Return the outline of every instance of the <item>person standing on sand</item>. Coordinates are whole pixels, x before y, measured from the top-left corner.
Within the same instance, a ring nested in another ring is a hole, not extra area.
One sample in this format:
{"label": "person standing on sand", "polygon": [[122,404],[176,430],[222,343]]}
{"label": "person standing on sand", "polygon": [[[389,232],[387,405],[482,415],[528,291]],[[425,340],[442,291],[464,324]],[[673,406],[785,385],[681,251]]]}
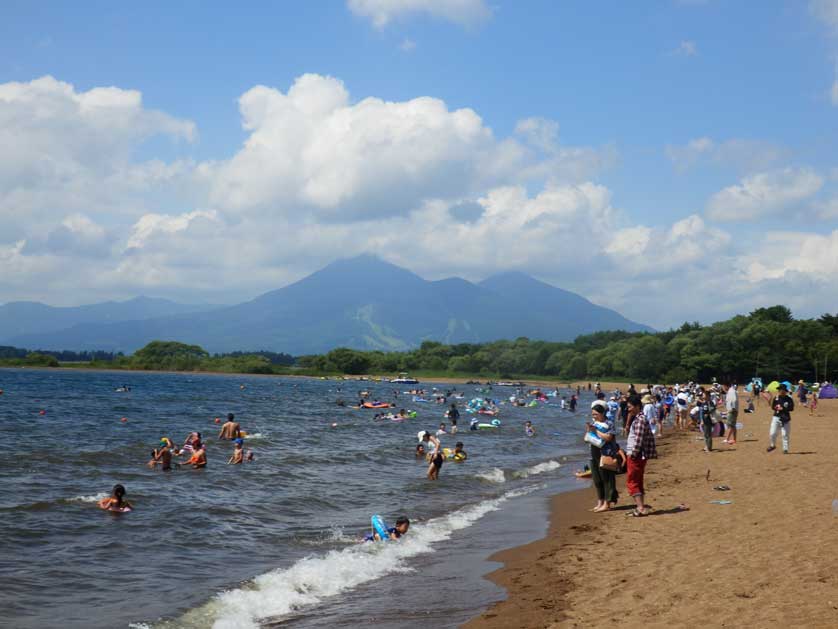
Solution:
{"label": "person standing on sand", "polygon": [[794,409],[794,403],[793,398],[789,395],[786,385],[780,384],[778,388],[778,393],[771,401],[771,407],[774,412],[770,426],[769,439],[770,443],[767,452],[770,452],[776,449],[776,441],[778,432],[782,431],[783,454],[789,454],[790,427],[791,413]]}
{"label": "person standing on sand", "polygon": [[648,422],[642,412],[642,403],[640,397],[636,395],[631,395],[628,400],[629,420],[628,439],[626,445],[626,451],[628,455],[626,486],[629,493],[635,501],[636,507],[630,514],[635,517],[641,517],[648,514],[645,502],[644,476],[647,460],[657,457],[655,440]]}
{"label": "person standing on sand", "polygon": [[658,423],[658,414],[655,406],[654,399],[651,394],[649,389],[644,389],[640,392],[642,396],[641,400],[643,404],[643,414],[651,427],[653,435],[657,437],[662,435],[662,430]]}
{"label": "person standing on sand", "polygon": [[696,406],[698,410],[698,420],[704,436],[705,445],[704,452],[712,452],[713,420],[713,411],[714,407],[710,400],[710,396],[703,389],[699,389],[698,397]]}
{"label": "person standing on sand", "polygon": [[726,387],[725,404],[727,412],[727,419],[728,431],[724,443],[731,445],[735,445],[737,436],[737,429],[736,425],[738,420],[739,404],[738,393],[736,384],[728,384]]}
{"label": "person standing on sand", "polygon": [[[600,468],[600,459],[604,450],[609,453],[613,451],[613,444],[609,447],[608,444],[612,444],[615,438],[614,422],[606,414],[608,407],[604,401],[598,400],[591,405],[592,413],[592,420],[596,426],[591,423],[586,424],[587,432],[594,431],[599,438],[604,442],[602,448],[591,444],[591,476],[597,492],[598,501],[592,511],[597,512],[605,511],[616,505],[618,498],[616,487],[616,472]],[[600,430],[601,426],[607,426],[607,430]]]}

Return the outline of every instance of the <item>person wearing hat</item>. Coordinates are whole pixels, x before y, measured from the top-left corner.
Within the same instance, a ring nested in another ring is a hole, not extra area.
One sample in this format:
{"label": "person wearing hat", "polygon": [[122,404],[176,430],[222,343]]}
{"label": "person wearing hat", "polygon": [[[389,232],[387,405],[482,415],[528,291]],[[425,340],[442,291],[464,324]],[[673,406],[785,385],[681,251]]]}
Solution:
{"label": "person wearing hat", "polygon": [[798,383],[796,391],[800,405],[804,407],[807,403],[808,388],[806,386],[805,382],[801,379]]}
{"label": "person wearing hat", "polygon": [[172,454],[171,450],[173,446],[171,440],[167,437],[162,437],[160,441],[160,447],[152,451],[152,457],[148,464],[149,467],[153,468],[159,464],[162,471],[171,471],[171,466]]}
{"label": "person wearing hat", "polygon": [[771,400],[771,407],[774,412],[771,422],[769,434],[769,446],[766,452],[771,452],[776,449],[777,432],[782,432],[783,453],[788,455],[789,449],[791,412],[794,410],[794,402],[792,397],[788,393],[788,387],[784,384],[779,384],[777,395]]}
{"label": "person wearing hat", "polygon": [[233,440],[234,445],[234,449],[233,453],[228,461],[228,464],[239,464],[243,463],[244,457],[243,447],[244,441],[242,438],[237,438]]}
{"label": "person wearing hat", "polygon": [[616,472],[600,468],[600,459],[604,452],[610,456],[615,456],[611,454],[615,449],[615,433],[613,420],[608,418],[608,404],[603,400],[596,400],[591,404],[592,420],[586,424],[586,432],[593,432],[604,442],[601,448],[591,443],[591,475],[597,494],[597,504],[591,511],[598,512],[606,511],[617,504],[618,499],[618,493],[616,489]]}

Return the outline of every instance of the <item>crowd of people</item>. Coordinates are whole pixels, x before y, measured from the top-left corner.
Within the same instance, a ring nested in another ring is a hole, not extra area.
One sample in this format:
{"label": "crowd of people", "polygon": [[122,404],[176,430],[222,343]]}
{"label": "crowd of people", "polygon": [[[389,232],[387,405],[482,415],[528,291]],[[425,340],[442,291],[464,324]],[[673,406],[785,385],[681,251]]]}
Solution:
{"label": "crowd of people", "polygon": [[[650,509],[645,500],[644,473],[648,461],[657,457],[656,440],[663,436],[664,430],[701,432],[703,439],[703,451],[710,454],[714,449],[714,436],[730,447],[737,443],[740,406],[740,389],[736,383],[715,383],[707,388],[691,382],[684,385],[649,385],[638,392],[632,383],[625,392],[618,389],[607,395],[599,383],[587,385],[596,398],[591,407],[591,420],[587,422],[585,440],[590,443],[591,459],[589,467],[597,497],[593,512],[604,512],[616,506],[619,496],[616,487],[616,475],[626,473],[626,490],[635,503],[629,515],[636,517],[647,515]],[[757,380],[748,387],[744,413],[753,413],[761,398],[767,402],[773,413],[769,431],[768,453],[776,449],[778,436],[782,435],[782,451],[789,454],[791,421],[795,403],[787,384],[781,383],[770,393],[763,390],[761,384]],[[816,410],[818,397],[817,388],[809,388],[801,379],[795,390],[800,405],[808,407],[811,415]],[[625,439],[625,450],[618,443],[618,434]]]}

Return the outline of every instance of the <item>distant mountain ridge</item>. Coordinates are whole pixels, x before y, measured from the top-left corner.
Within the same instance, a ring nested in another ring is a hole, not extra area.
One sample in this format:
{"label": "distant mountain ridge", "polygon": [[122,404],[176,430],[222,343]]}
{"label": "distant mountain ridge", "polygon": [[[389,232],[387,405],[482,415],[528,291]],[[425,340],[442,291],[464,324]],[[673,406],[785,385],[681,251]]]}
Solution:
{"label": "distant mountain ridge", "polygon": [[0,343],[14,337],[60,331],[82,323],[107,323],[154,318],[178,314],[183,314],[215,309],[218,305],[203,305],[183,304],[165,299],[140,296],[122,302],[110,301],[96,304],[73,307],[61,307],[49,306],[40,302],[24,301],[10,302],[0,306]]}
{"label": "distant mountain ridge", "polygon": [[212,352],[265,349],[298,355],[325,352],[339,346],[361,349],[403,350],[418,346],[424,339],[447,343],[484,342],[521,336],[552,341],[573,340],[577,335],[603,330],[651,331],[650,327],[628,320],[615,311],[594,304],[579,295],[552,286],[521,273],[501,273],[476,284],[457,277],[430,282],[411,272],[367,254],[333,263],[296,282],[237,305],[196,312],[178,312],[136,320],[111,322],[82,321],[64,329],[9,335],[0,327],[0,343],[32,348],[89,350],[93,349],[132,352],[154,339],[173,340],[198,344]]}

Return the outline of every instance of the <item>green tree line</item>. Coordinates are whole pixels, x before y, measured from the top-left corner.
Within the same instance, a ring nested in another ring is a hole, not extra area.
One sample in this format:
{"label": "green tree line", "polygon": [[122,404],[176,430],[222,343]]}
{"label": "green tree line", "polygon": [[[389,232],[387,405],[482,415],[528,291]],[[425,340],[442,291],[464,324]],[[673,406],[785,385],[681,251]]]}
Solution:
{"label": "green tree line", "polygon": [[[428,340],[415,350],[400,352],[364,351],[338,347],[327,353],[297,357],[269,352],[211,354],[199,346],[170,341],[153,341],[130,356],[115,355],[108,360],[88,363],[94,367],[125,369],[228,372],[233,373],[322,375],[337,374],[392,374],[402,371],[469,377],[502,378],[537,376],[567,381],[588,378],[644,382],[727,381],[746,382],[754,375],[767,379],[834,380],[838,364],[838,315],[826,314],[817,319],[795,319],[788,308],[780,305],[758,310],[707,326],[685,322],[680,328],[658,333],[638,333],[607,331],[581,336],[570,342],[549,342],[522,338],[479,344],[445,344]],[[48,353],[4,348],[6,357],[0,356],[0,363],[9,366],[58,366],[58,360]]]}
{"label": "green tree line", "polygon": [[598,332],[564,343],[531,340],[525,337],[482,344],[445,344],[427,340],[417,349],[405,352],[360,351],[340,347],[325,354],[299,357],[296,364],[317,371],[356,374],[371,373],[418,372],[422,371],[504,378],[525,375],[545,376],[565,380],[588,378],[662,382],[709,381],[713,379],[744,382],[757,375],[766,379],[832,379],[838,366],[838,315],[825,314],[818,319],[795,319],[788,307],[777,305],[706,326],[686,322],[680,328],[658,333]]}

